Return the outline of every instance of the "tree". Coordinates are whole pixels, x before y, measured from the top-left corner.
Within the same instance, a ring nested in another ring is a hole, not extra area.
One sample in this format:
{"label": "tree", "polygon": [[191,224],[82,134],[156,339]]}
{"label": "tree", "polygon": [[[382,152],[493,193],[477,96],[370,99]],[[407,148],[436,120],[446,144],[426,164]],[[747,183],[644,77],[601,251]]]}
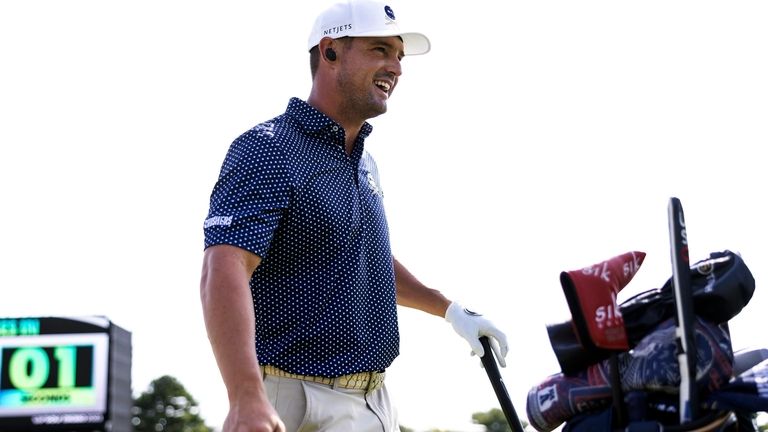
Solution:
{"label": "tree", "polygon": [[147,390],[134,400],[132,423],[134,432],[213,432],[213,429],[205,425],[204,421],[199,415],[199,410],[197,403],[180,382],[174,378],[166,375],[152,381]]}
{"label": "tree", "polygon": [[[503,411],[497,408],[494,408],[487,412],[479,412],[472,414],[472,419],[474,423],[483,425],[486,429],[486,432],[513,432],[507,421]],[[526,422],[521,420],[522,426],[526,429],[528,425]]]}

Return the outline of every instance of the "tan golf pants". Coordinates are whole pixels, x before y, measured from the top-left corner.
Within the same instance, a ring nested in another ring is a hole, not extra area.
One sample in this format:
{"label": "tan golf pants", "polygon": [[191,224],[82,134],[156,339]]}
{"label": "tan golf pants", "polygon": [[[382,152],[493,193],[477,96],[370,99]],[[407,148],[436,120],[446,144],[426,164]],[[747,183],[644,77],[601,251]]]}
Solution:
{"label": "tan golf pants", "polygon": [[287,378],[268,375],[264,379],[267,392],[273,405],[284,423],[288,432],[399,432],[399,427],[396,413],[392,406],[385,386],[368,394],[363,390],[333,388],[327,385]]}

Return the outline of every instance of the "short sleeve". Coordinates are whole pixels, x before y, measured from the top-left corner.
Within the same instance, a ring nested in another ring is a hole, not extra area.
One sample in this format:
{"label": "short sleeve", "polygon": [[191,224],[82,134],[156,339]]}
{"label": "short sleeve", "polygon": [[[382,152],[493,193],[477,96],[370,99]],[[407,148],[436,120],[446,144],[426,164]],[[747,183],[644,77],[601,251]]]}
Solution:
{"label": "short sleeve", "polygon": [[281,148],[274,143],[270,124],[263,124],[239,136],[229,148],[216,183],[211,194],[209,212],[204,224],[205,247],[221,244],[228,244],[248,250],[262,257],[266,256],[270,243],[290,200],[291,186],[291,177],[287,158]]}

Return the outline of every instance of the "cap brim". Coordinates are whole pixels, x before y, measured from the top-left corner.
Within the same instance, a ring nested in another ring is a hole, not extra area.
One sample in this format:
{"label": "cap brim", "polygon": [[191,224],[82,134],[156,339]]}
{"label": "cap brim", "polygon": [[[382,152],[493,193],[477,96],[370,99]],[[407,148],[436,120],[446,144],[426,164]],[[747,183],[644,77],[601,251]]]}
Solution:
{"label": "cap brim", "polygon": [[420,55],[428,53],[431,49],[431,45],[429,39],[424,34],[415,32],[396,32],[392,33],[370,32],[364,33],[350,34],[349,37],[386,37],[399,36],[403,41],[405,55]]}
{"label": "cap brim", "polygon": [[404,43],[404,51],[405,55],[420,55],[428,53],[431,48],[430,40],[424,35],[420,33],[405,33],[400,35]]}

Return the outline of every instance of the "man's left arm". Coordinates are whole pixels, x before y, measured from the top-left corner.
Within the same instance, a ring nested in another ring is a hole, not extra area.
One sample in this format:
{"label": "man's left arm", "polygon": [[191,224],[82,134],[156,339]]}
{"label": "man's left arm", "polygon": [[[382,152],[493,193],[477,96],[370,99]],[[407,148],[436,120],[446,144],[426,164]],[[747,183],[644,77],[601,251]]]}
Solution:
{"label": "man's left arm", "polygon": [[504,359],[508,351],[508,345],[506,335],[489,320],[481,315],[464,308],[459,304],[448,299],[439,291],[425,286],[397,260],[393,256],[397,302],[401,306],[417,309],[444,318],[451,323],[455,331],[469,343],[474,354],[482,357],[484,353],[483,347],[479,340],[480,336],[487,336],[491,341],[491,345],[501,366],[506,367]]}

